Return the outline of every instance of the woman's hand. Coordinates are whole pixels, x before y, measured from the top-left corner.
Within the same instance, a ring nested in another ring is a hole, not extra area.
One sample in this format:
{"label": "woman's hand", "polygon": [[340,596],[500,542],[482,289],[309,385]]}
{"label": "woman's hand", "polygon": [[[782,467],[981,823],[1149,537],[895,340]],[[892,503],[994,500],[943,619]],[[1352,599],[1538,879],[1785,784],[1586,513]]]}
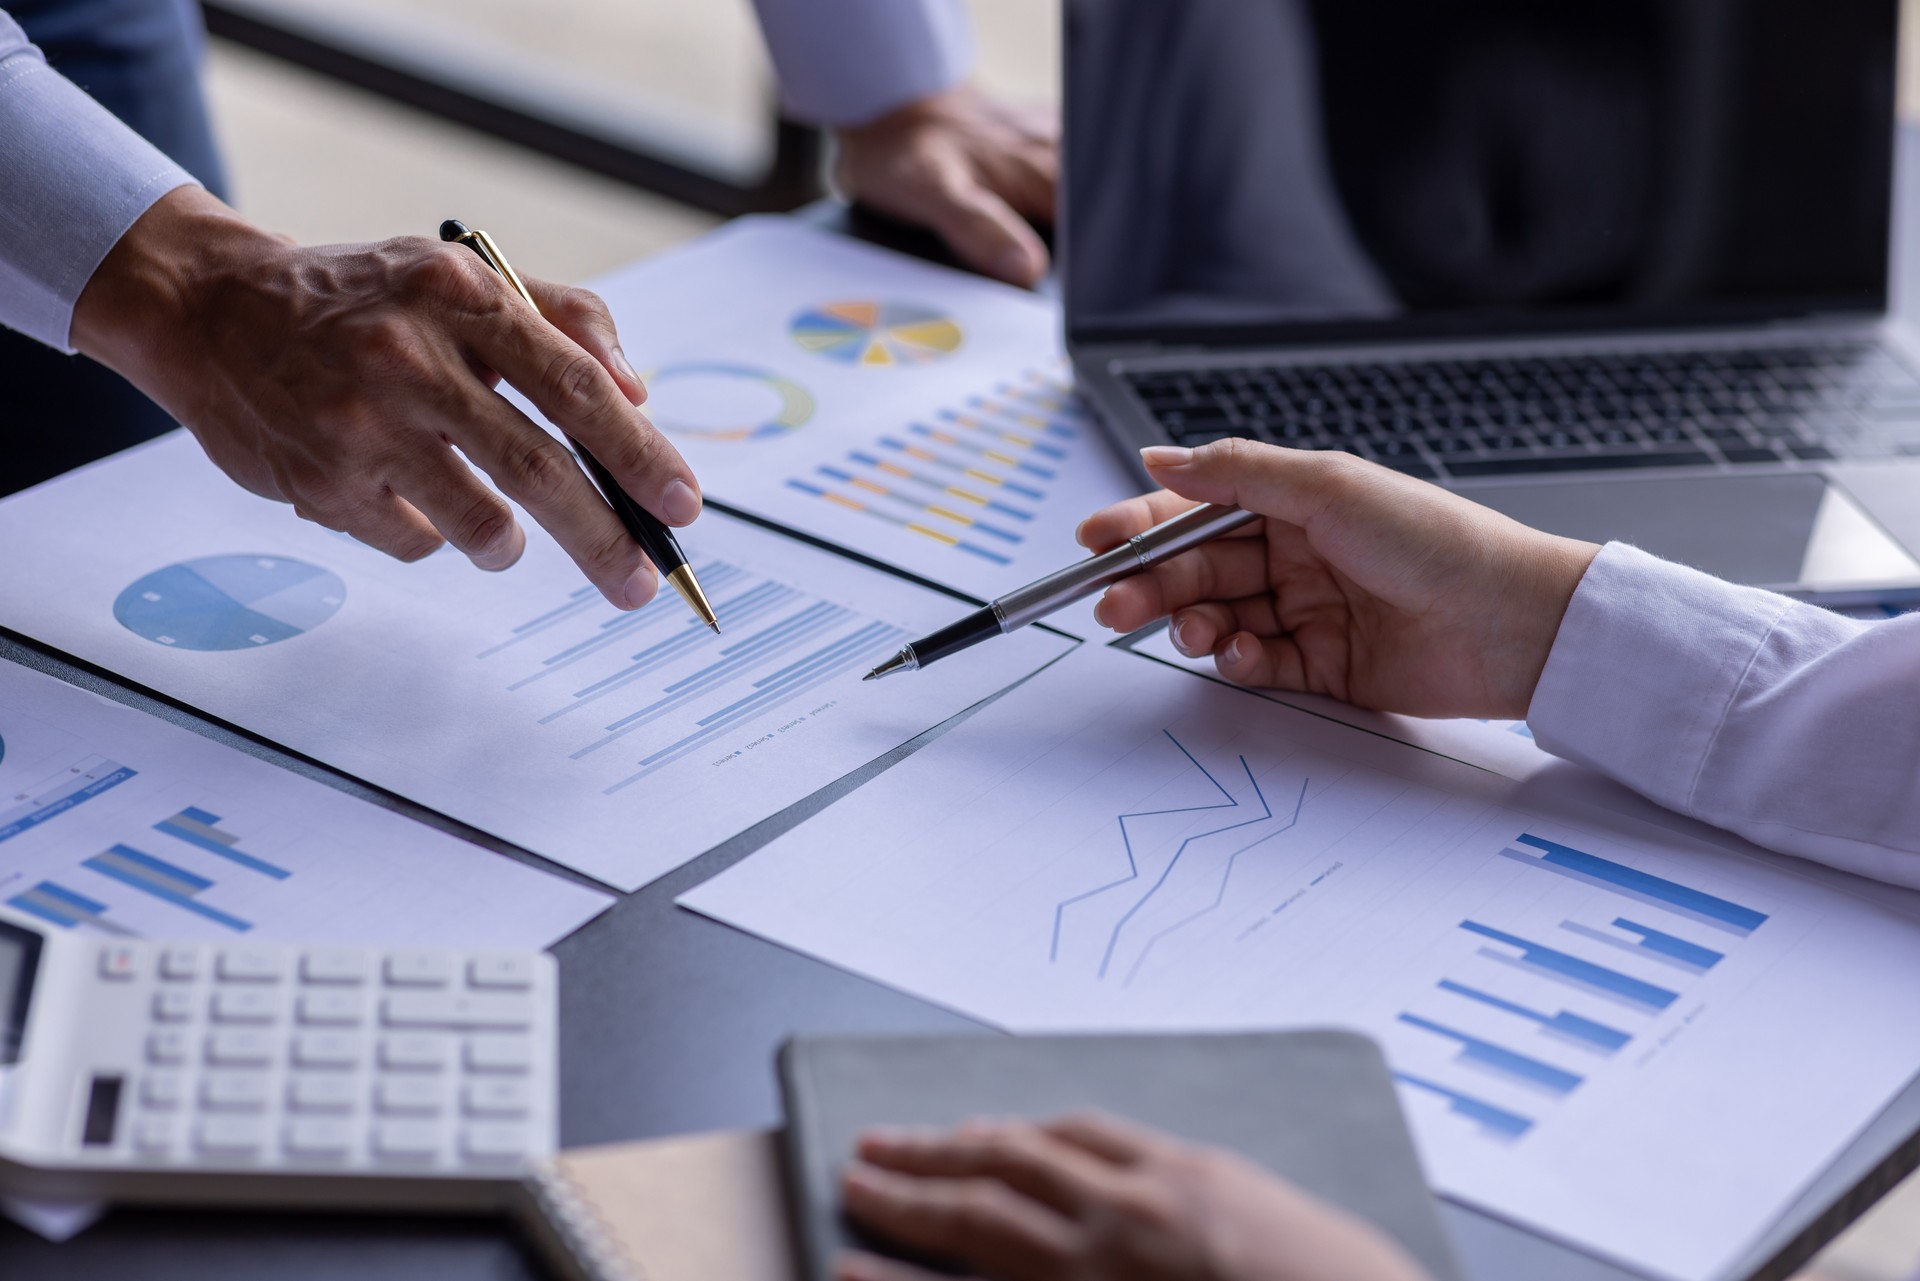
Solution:
{"label": "woman's hand", "polygon": [[1151,474],[1167,489],[1107,508],[1082,523],[1080,541],[1101,552],[1197,503],[1233,504],[1269,518],[1111,587],[1096,609],[1102,623],[1124,633],[1171,614],[1173,644],[1188,656],[1214,655],[1220,674],[1237,683],[1327,694],[1359,706],[1424,716],[1524,717],[1570,598],[1599,548],[1535,531],[1455,494],[1344,454],[1293,450],[1226,439],[1195,450],[1158,446],[1142,451]]}
{"label": "woman's hand", "polygon": [[[1144,1128],[1098,1115],[1049,1122],[976,1122],[950,1132],[877,1132],[866,1135],[844,1181],[845,1211],[859,1227],[923,1257],[937,1258],[993,1281],[1426,1281],[1424,1271],[1375,1229],[1230,1153],[1189,1144]],[[935,1275],[911,1264],[853,1253],[839,1261],[839,1281],[935,1281]]]}

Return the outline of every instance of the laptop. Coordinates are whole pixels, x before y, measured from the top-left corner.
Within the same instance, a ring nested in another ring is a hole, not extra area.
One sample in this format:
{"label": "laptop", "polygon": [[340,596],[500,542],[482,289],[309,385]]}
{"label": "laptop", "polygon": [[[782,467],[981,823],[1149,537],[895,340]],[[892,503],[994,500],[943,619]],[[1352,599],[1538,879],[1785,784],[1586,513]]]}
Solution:
{"label": "laptop", "polygon": [[1107,427],[1126,447],[1241,437],[1299,449],[1344,450],[1453,489],[1537,527],[1598,541],[1618,538],[1731,579],[1841,605],[1920,595],[1920,350],[1888,313],[1892,258],[1897,0],[1067,0],[1062,276],[1068,345],[1080,385]]}

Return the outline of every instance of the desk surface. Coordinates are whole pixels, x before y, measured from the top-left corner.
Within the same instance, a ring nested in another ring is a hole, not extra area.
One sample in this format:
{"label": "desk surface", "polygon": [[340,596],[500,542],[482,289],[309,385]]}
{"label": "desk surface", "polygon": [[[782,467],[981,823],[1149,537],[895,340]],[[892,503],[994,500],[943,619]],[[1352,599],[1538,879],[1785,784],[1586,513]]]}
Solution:
{"label": "desk surface", "polygon": [[[562,967],[562,1142],[570,1146],[709,1129],[773,1125],[780,1119],[771,1058],[778,1045],[795,1031],[952,1030],[978,1026],[949,1012],[673,907],[674,896],[720,872],[818,809],[936,737],[937,729],[632,895],[553,949]],[[245,1281],[353,1276],[359,1281],[515,1281],[544,1275],[507,1225],[487,1220],[140,1210],[116,1212],[68,1244],[53,1246],[10,1223],[0,1223],[0,1275],[14,1281],[80,1276],[92,1281]],[[1798,1236],[1817,1245],[1859,1214],[1920,1159],[1920,1083],[1916,1083],[1816,1185],[1784,1225],[1752,1255],[1746,1271],[1757,1271]],[[20,661],[511,857],[549,868],[544,862],[421,808],[0,634],[0,661]],[[1446,1214],[1468,1274],[1478,1281],[1619,1281],[1636,1275],[1572,1252],[1474,1211],[1449,1205]],[[924,239],[817,209],[804,216],[912,251],[932,252]],[[1913,191],[1920,135],[1906,129],[1902,141],[1902,197]],[[1899,296],[1917,299],[1913,255],[1901,255]],[[1903,198],[1900,223],[1909,225],[1914,202]],[[1782,1277],[1786,1268],[1768,1266],[1759,1276]]]}

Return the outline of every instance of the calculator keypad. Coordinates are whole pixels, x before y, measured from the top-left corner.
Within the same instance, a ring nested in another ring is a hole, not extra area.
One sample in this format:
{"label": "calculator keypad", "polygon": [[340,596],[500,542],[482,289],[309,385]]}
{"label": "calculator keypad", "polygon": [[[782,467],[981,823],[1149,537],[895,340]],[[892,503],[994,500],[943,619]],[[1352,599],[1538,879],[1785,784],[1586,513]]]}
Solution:
{"label": "calculator keypad", "polygon": [[122,1127],[121,1151],[143,1163],[395,1169],[502,1165],[544,1151],[552,1131],[551,1076],[554,996],[533,955],[311,948],[144,946],[114,944],[100,949],[99,982],[130,985],[148,1015]]}

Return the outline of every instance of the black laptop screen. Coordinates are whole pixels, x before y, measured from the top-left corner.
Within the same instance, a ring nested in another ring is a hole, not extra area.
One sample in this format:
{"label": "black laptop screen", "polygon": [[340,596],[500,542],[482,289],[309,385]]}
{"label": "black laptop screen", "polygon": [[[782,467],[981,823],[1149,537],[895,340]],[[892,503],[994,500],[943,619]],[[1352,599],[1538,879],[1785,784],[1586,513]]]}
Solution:
{"label": "black laptop screen", "polygon": [[1701,324],[1884,309],[1892,180],[1897,0],[1068,0],[1065,266],[1069,332],[1076,341],[1258,342]]}

